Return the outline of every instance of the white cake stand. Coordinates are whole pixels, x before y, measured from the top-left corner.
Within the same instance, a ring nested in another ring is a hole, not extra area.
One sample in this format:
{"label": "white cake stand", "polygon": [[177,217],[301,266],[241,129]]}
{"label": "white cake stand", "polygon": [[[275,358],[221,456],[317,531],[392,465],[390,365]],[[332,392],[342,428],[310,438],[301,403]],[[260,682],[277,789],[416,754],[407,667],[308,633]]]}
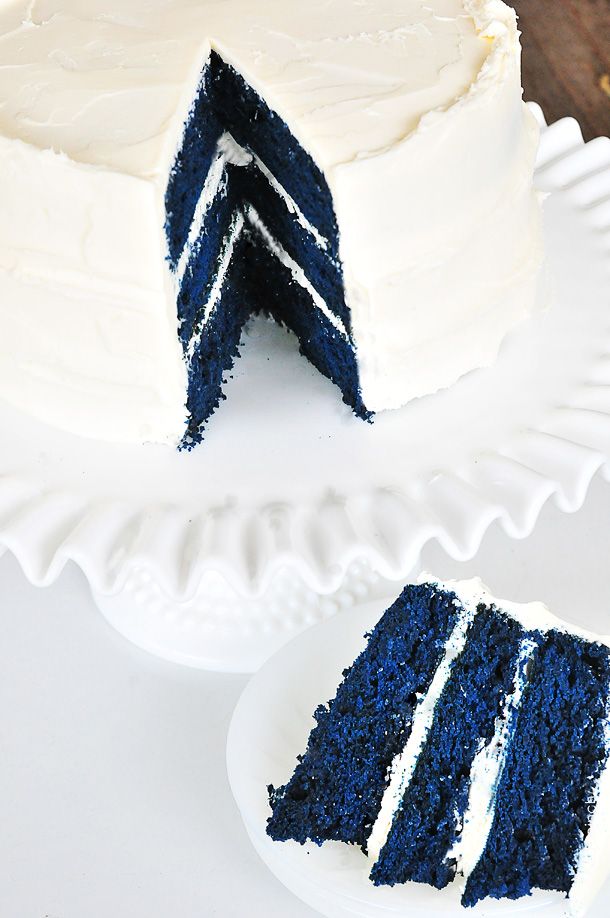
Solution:
{"label": "white cake stand", "polygon": [[454,559],[471,559],[492,522],[498,520],[509,535],[519,539],[531,533],[543,505],[552,497],[566,512],[579,509],[594,473],[610,467],[610,140],[602,138],[584,146],[577,123],[568,118],[543,131],[537,179],[540,189],[552,192],[546,204],[546,244],[555,290],[554,307],[524,324],[507,339],[495,367],[470,374],[450,390],[379,416],[373,426],[355,420],[332,386],[299,357],[295,341],[274,324],[258,320],[250,328],[222,409],[213,417],[205,443],[190,455],[155,446],[118,446],[83,440],[51,429],[7,407],[0,408],[0,546],[15,553],[30,581],[44,586],[54,580],[69,559],[86,573],[98,605],[111,624],[138,645],[172,660],[219,670],[252,671],[294,634],[358,600],[397,592],[396,582],[406,579],[426,542],[436,538]]}

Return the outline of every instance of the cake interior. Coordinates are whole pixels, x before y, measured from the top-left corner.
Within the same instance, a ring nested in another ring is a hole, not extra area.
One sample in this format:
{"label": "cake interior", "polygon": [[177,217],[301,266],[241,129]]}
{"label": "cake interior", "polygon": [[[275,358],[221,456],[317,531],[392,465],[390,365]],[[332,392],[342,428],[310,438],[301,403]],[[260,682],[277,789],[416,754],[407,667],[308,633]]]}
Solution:
{"label": "cake interior", "polygon": [[323,174],[284,123],[233,68],[213,50],[205,68],[168,185],[166,199],[168,253],[178,292],[179,333],[189,373],[188,398],[188,426],[183,443],[187,448],[201,440],[205,423],[222,398],[223,377],[233,365],[245,321],[254,313],[264,312],[296,334],[303,354],[340,388],[344,400],[362,419],[370,417],[362,401],[349,310],[345,302],[337,223],[329,189]]}

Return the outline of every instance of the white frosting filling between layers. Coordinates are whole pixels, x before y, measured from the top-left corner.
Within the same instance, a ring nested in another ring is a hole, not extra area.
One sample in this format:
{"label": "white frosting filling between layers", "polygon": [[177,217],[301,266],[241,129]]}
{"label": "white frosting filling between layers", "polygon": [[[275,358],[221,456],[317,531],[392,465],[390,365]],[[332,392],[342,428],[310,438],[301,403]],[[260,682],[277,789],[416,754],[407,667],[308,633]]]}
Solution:
{"label": "white frosting filling between layers", "polygon": [[386,842],[392,827],[393,820],[406,790],[413,776],[421,752],[424,746],[433,723],[436,707],[444,689],[451,676],[454,664],[465,648],[468,631],[477,612],[476,608],[465,607],[460,612],[456,625],[446,644],[443,657],[435,673],[429,688],[419,701],[414,713],[410,734],[404,749],[392,764],[390,771],[390,781],[383,797],[379,813],[367,842],[367,854],[373,861],[377,860]]}
{"label": "white frosting filling between layers", "polygon": [[302,228],[312,236],[320,248],[325,251],[328,249],[328,241],[304,215],[294,200],[277,180],[258,156],[252,153],[252,159],[261,173],[264,175],[270,185],[276,193],[283,201],[288,211],[296,217]]}
{"label": "white frosting filling between layers", "polygon": [[349,340],[348,332],[339,317],[332,312],[325,301],[308,279],[303,269],[294,260],[268,230],[253,206],[249,206],[246,210],[247,217],[252,227],[259,233],[268,249],[291,273],[293,278],[310,296],[314,304],[333,326],[345,339]]}

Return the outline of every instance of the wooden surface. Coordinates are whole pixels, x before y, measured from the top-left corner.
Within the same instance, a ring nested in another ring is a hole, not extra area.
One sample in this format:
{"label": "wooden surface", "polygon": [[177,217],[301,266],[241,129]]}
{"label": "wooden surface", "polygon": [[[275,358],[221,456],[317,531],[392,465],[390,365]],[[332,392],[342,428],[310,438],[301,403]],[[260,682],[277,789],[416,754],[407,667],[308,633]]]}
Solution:
{"label": "wooden surface", "polygon": [[568,115],[575,116],[580,122],[587,140],[601,134],[610,135],[610,0],[508,0],[519,13],[523,47],[523,80],[526,99],[540,102],[549,122]]}

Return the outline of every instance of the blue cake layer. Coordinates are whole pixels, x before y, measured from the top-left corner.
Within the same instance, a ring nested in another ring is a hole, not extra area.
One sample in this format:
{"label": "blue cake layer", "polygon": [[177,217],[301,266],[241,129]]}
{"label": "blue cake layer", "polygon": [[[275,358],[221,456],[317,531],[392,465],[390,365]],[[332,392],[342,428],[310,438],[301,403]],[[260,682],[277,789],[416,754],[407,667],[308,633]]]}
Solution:
{"label": "blue cake layer", "polygon": [[[189,418],[184,444],[190,447],[201,439],[207,419],[220,402],[223,372],[232,366],[238,348],[235,339],[238,323],[244,324],[250,314],[264,310],[297,334],[302,353],[341,389],[345,401],[363,418],[371,417],[362,402],[355,350],[350,336],[351,318],[345,301],[337,225],[330,192],[321,171],[282,121],[229,65],[213,52],[204,72],[166,192],[168,255],[179,285],[177,302],[179,333],[188,367],[187,407]],[[213,327],[202,334],[202,317],[209,315],[208,303],[217,278],[231,225],[238,213],[244,214],[252,204],[270,234],[307,275],[309,282],[346,329],[347,337],[341,335],[277,258],[261,251],[266,241],[259,236],[256,245],[236,245],[230,272],[230,290],[214,303]],[[218,158],[220,141],[228,132],[247,152],[256,154],[305,216],[301,220],[255,163],[225,164],[222,180],[203,217],[200,234],[191,249],[188,239],[208,172]],[[178,270],[186,255],[187,266],[181,277]],[[192,341],[198,342],[195,359],[192,354]],[[208,371],[203,367],[208,356],[212,362]],[[212,355],[211,341],[221,350]],[[238,302],[238,311],[228,315]]]}
{"label": "blue cake layer", "polygon": [[544,641],[535,660],[526,703],[519,714],[518,724],[497,793],[494,821],[483,856],[468,880],[463,900],[463,905],[472,906],[485,897],[516,899],[529,894],[533,888],[570,892],[578,856],[589,830],[597,782],[608,757],[605,733],[606,706],[610,688],[610,656],[607,648],[564,633],[551,632]]}
{"label": "blue cake layer", "polygon": [[456,622],[458,613],[452,595],[441,596],[430,586],[411,586],[384,615],[371,635],[366,649],[344,674],[344,679],[333,701],[315,711],[316,726],[309,737],[307,749],[288,785],[269,789],[272,814],[266,829],[271,838],[281,841],[293,839],[301,843],[310,840],[320,844],[326,840],[336,840],[358,845],[364,849],[379,808],[387,780],[389,766],[407,741],[418,696],[426,691],[443,654],[444,646]]}
{"label": "blue cake layer", "polygon": [[215,112],[209,101],[210,72],[207,66],[203,73],[195,100],[186,125],[181,147],[174,162],[165,195],[166,222],[166,231],[170,261],[175,270],[187,240],[199,197],[211,164],[216,155],[218,140],[223,132]]}
{"label": "blue cake layer", "polygon": [[381,854],[373,868],[371,878],[376,885],[394,885],[411,881],[423,882],[440,889],[453,882],[457,865],[446,858],[460,832],[468,801],[471,768],[481,743],[488,744],[494,735],[496,720],[506,697],[512,690],[524,632],[517,622],[497,614],[492,608],[477,614],[469,630],[466,648],[457,660],[449,680],[439,700],[434,722]]}
{"label": "blue cake layer", "polygon": [[298,339],[301,353],[324,375],[337,385],[342,392],[343,398],[356,415],[366,420],[371,416],[362,401],[360,394],[357,363],[353,346],[320,311],[307,291],[294,280],[290,271],[267,249],[257,233],[252,232],[253,245],[249,263],[245,266],[246,274],[245,281],[248,301],[259,311],[268,314],[295,334]]}

